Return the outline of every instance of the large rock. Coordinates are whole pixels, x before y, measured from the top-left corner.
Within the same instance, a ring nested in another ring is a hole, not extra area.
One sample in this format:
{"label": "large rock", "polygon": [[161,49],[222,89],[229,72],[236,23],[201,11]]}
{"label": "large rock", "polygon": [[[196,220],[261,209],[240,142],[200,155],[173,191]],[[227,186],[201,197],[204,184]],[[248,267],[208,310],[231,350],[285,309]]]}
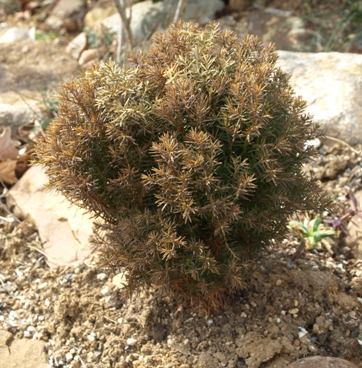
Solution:
{"label": "large rock", "polygon": [[87,38],[87,34],[84,32],[82,32],[72,40],[67,46],[65,50],[67,53],[71,55],[74,59],[78,60],[81,54],[86,48],[88,43]]}
{"label": "large rock", "polygon": [[362,143],[362,55],[341,53],[320,53],[314,54],[283,51],[279,51],[279,59],[278,64],[283,70],[291,75],[291,83],[297,95],[301,95],[308,105],[306,111],[314,116],[315,121],[322,124],[326,134],[343,140],[352,145]]}
{"label": "large rock", "polygon": [[86,7],[86,0],[59,0],[56,4],[52,11],[50,15],[46,20],[46,24],[51,28],[57,30],[65,26],[70,17],[81,17],[82,13]]}
{"label": "large rock", "polygon": [[29,29],[31,30],[24,28],[13,27],[8,29],[4,32],[1,32],[0,39],[0,44],[3,43],[8,43],[23,40],[30,39],[34,39],[35,37],[35,28]]}
{"label": "large rock", "polygon": [[[166,28],[173,20],[178,2],[178,0],[171,0],[153,3],[152,0],[149,0],[132,5],[131,28],[134,46],[140,43],[145,39],[150,37],[159,26]],[[187,20],[195,20],[193,21],[204,23],[214,19],[215,12],[222,9],[225,4],[220,0],[214,0],[200,1],[188,1],[182,19]],[[117,33],[119,31],[121,19],[119,14],[117,13],[105,19],[102,24],[110,29],[110,31]]]}
{"label": "large rock", "polygon": [[90,28],[88,29],[93,29],[96,25],[100,23],[105,19],[119,12],[114,4],[113,6],[105,7],[106,8],[100,7],[95,7],[87,12],[84,19],[84,26]]}
{"label": "large rock", "polygon": [[[181,19],[187,20],[191,20],[202,23],[206,23],[212,21],[215,17],[215,13],[220,10],[224,8],[224,2],[220,0],[188,0],[186,4],[185,11]],[[176,10],[179,0],[168,0],[164,2],[164,11],[167,15],[171,14],[172,18],[168,20],[173,21],[173,16]],[[169,4],[171,4],[171,11],[169,10],[170,8]]]}
{"label": "large rock", "polygon": [[330,357],[315,356],[311,357],[300,359],[293,363],[287,366],[287,368],[357,368],[357,366],[352,363],[342,359]]}
{"label": "large rock", "polygon": [[36,224],[45,251],[49,258],[47,259],[52,263],[62,265],[82,261],[91,254],[91,249],[89,245],[89,238],[92,233],[92,221],[89,215],[85,214],[81,209],[71,204],[61,195],[47,189],[46,185],[48,181],[48,177],[40,166],[32,166],[24,175],[11,189],[7,198],[8,205],[17,216],[21,217],[30,216]]}
{"label": "large rock", "polygon": [[12,368],[26,367],[27,368],[48,368],[46,353],[44,352],[45,342],[37,340],[14,339],[12,334],[4,330],[0,330],[0,361],[1,367]]}
{"label": "large rock", "polygon": [[[133,44],[135,45],[139,44],[148,37],[153,34],[157,27],[161,25],[163,21],[164,17],[163,10],[163,4],[160,2],[154,3],[150,0],[139,3],[133,5],[132,8],[131,29],[133,40]],[[102,24],[110,30],[111,32],[118,33],[120,28],[121,20],[119,13],[117,13],[103,20]]]}

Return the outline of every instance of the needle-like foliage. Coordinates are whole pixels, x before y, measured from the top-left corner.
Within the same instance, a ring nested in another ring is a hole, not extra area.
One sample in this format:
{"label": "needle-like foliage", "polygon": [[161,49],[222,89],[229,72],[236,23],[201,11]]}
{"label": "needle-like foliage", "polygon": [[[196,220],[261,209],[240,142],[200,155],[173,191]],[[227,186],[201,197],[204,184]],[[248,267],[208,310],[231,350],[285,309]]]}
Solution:
{"label": "needle-like foliage", "polygon": [[277,54],[272,46],[263,47],[257,37],[249,36],[241,41],[229,31],[221,31],[216,23],[209,25],[203,30],[193,23],[180,22],[153,37],[153,44],[147,52],[135,52],[126,66],[121,67],[112,62],[89,69],[78,78],[62,85],[58,115],[37,147],[37,161],[46,167],[52,185],[72,201],[104,220],[97,226],[94,240],[110,265],[127,269],[129,290],[151,286],[160,292],[176,296],[183,302],[207,305],[208,309],[217,309],[222,304],[223,296],[245,288],[247,278],[253,268],[251,259],[265,247],[284,236],[289,217],[297,211],[319,210],[325,206],[319,187],[302,173],[301,168],[315,153],[314,148],[304,144],[318,135],[318,128],[304,112],[305,102],[293,93],[286,74],[276,67]]}

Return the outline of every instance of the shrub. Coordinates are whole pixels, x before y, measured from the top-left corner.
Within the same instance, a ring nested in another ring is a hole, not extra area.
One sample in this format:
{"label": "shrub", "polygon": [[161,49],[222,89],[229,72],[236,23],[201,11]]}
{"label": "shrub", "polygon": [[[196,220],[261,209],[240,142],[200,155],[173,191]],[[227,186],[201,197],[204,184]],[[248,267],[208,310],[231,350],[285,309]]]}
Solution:
{"label": "shrub", "polygon": [[181,303],[203,305],[215,310],[222,305],[224,296],[245,288],[247,279],[253,270],[253,258],[265,247],[282,238],[286,231],[289,217],[297,211],[318,211],[326,205],[319,187],[302,173],[302,167],[315,153],[314,148],[304,143],[318,135],[318,128],[308,115],[303,114],[305,102],[294,94],[288,82],[288,76],[275,66],[278,56],[272,46],[263,47],[257,37],[249,36],[241,41],[229,31],[221,31],[216,23],[201,30],[196,24],[180,22],[153,37],[153,44],[147,52],[134,52],[126,66],[121,67],[112,62],[93,67],[77,78],[62,84],[58,115],[37,147],[37,162],[45,165],[52,186],[59,190],[71,201],[102,219],[96,227],[94,240],[109,265],[127,270],[128,290],[151,286],[159,292],[176,296]]}

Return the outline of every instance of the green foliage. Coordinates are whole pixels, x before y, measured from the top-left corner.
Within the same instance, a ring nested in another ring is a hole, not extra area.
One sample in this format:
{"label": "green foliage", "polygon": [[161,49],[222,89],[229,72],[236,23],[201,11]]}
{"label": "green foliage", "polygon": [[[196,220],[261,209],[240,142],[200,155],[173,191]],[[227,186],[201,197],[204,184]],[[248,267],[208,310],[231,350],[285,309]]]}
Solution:
{"label": "green foliage", "polygon": [[103,46],[108,47],[112,44],[115,39],[117,35],[105,26],[101,26],[100,30],[96,33],[91,30],[87,27],[85,27],[82,31],[86,33],[89,46],[90,49],[96,49]]}
{"label": "green foliage", "polygon": [[42,41],[53,40],[57,38],[58,36],[58,34],[52,31],[50,32],[42,32],[37,31],[35,35],[35,39],[38,40]]}
{"label": "green foliage", "polygon": [[324,242],[324,240],[337,235],[337,233],[334,229],[324,226],[322,223],[321,217],[318,214],[309,224],[309,226],[306,225],[297,221],[290,221],[288,227],[292,233],[301,238],[306,240],[307,249],[315,249],[319,243]]}
{"label": "green foliage", "polygon": [[318,130],[310,116],[303,114],[305,102],[293,94],[286,75],[276,66],[277,54],[272,46],[263,47],[257,37],[249,36],[241,41],[229,31],[221,31],[216,23],[202,30],[192,23],[178,22],[165,32],[154,36],[152,45],[147,53],[135,52],[126,66],[122,67],[112,62],[92,67],[77,79],[64,83],[60,92],[60,103],[57,117],[49,126],[45,139],[37,147],[37,161],[45,165],[51,184],[70,200],[102,219],[96,227],[94,242],[101,251],[106,262],[115,268],[126,268],[129,290],[151,286],[161,293],[174,295],[182,302],[201,305],[213,310],[221,306],[224,294],[232,294],[246,287],[246,281],[254,269],[252,260],[263,248],[282,238],[287,230],[288,217],[297,211],[320,211],[325,204],[318,186],[301,172],[302,167],[315,153],[314,147],[305,146],[305,141],[316,137]]}

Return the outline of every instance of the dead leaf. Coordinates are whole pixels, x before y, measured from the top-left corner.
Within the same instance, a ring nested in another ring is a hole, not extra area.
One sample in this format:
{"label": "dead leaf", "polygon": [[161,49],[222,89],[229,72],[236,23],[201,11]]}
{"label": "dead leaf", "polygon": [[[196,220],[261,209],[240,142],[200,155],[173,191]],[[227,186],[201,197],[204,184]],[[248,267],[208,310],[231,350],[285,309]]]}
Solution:
{"label": "dead leaf", "polygon": [[4,183],[8,184],[12,184],[16,183],[18,179],[17,178],[15,172],[17,165],[17,161],[15,160],[10,160],[6,161],[0,162],[0,180]]}
{"label": "dead leaf", "polygon": [[7,159],[12,159],[17,157],[19,153],[19,150],[15,147],[21,144],[20,143],[20,142],[16,140],[12,140],[11,137],[11,128],[6,126],[0,136],[0,161],[3,161]]}

